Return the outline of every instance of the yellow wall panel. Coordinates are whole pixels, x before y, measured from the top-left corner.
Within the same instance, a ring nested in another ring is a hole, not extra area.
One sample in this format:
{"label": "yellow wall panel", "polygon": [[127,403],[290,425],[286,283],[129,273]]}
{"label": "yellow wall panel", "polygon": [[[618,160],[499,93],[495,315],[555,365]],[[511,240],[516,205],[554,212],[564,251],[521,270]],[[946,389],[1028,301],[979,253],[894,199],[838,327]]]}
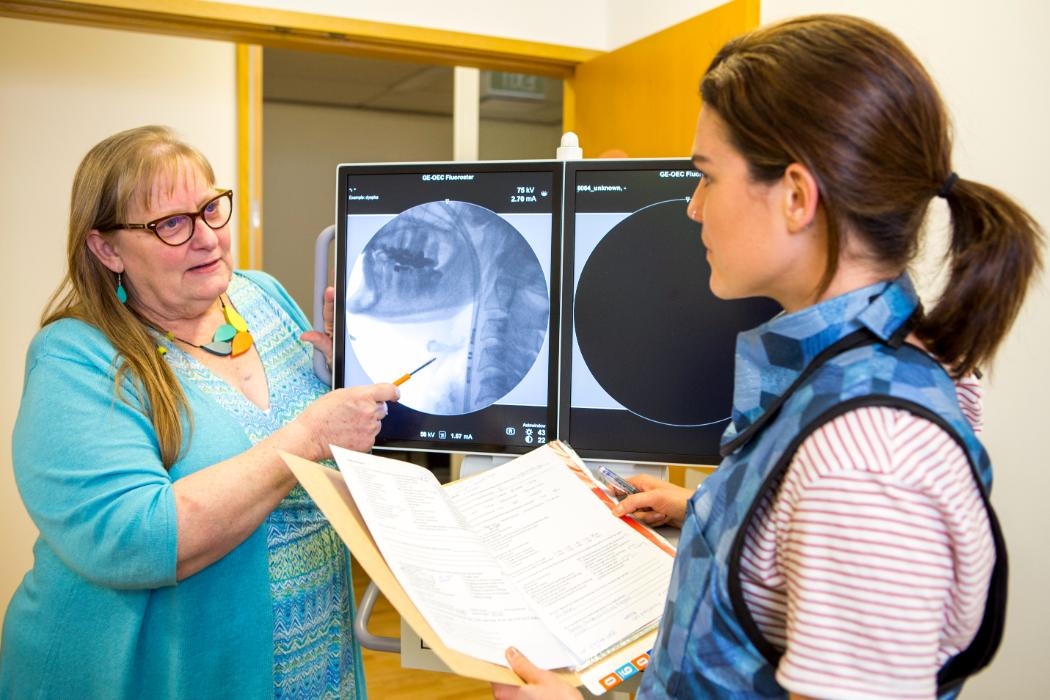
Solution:
{"label": "yellow wall panel", "polygon": [[700,102],[698,92],[700,78],[717,51],[727,40],[757,26],[759,17],[759,0],[733,0],[722,6],[614,51],[578,65],[571,85],[573,114],[566,108],[565,126],[578,133],[585,157],[596,157],[608,151],[621,151],[632,157],[688,156]]}

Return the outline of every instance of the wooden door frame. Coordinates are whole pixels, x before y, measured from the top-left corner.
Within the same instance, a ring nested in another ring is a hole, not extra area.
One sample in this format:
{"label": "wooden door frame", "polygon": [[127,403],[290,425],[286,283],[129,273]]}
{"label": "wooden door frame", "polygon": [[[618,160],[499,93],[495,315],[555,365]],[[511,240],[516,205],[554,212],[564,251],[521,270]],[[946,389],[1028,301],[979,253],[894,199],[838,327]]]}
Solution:
{"label": "wooden door frame", "polygon": [[604,52],[575,47],[354,19],[199,0],[0,0],[0,16],[226,41],[230,43],[337,53],[368,57],[454,66],[458,65],[566,78],[572,75],[575,65]]}

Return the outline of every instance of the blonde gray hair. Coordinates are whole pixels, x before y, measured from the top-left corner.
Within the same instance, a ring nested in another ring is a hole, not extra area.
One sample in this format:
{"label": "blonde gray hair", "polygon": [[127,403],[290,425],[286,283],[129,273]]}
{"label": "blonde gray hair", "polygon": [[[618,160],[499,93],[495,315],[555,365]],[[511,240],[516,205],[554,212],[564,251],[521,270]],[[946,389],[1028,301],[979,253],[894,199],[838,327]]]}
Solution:
{"label": "blonde gray hair", "polygon": [[45,308],[41,322],[45,326],[61,318],[76,318],[99,329],[116,349],[115,396],[128,402],[122,388],[125,377],[130,377],[143,409],[148,413],[155,430],[161,459],[166,469],[170,469],[180,455],[183,439],[183,418],[190,425],[191,417],[186,397],[176,376],[158,351],[156,342],[135,312],[117,300],[115,275],[87,247],[88,236],[93,230],[108,235],[120,223],[126,223],[129,209],[135,205],[149,209],[154,192],[152,184],[165,176],[173,183],[175,175],[188,169],[196,170],[208,183],[215,184],[214,171],[205,157],[193,147],[182,142],[169,127],[151,125],[126,130],[110,136],[92,148],[79,165],[73,181],[67,245],[67,274]]}

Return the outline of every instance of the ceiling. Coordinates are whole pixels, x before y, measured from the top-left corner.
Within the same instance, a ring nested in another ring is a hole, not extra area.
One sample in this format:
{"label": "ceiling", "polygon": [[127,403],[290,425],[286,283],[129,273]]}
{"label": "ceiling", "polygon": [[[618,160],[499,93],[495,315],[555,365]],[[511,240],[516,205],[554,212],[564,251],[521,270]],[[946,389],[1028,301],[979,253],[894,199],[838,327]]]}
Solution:
{"label": "ceiling", "polygon": [[[436,115],[451,115],[453,102],[453,71],[450,67],[265,47],[263,59],[263,98],[268,101]],[[482,119],[495,119],[544,124],[560,124],[562,120],[562,82],[548,77],[508,75],[481,71],[480,112]],[[493,89],[493,85],[509,77],[530,84],[531,91],[506,92]]]}

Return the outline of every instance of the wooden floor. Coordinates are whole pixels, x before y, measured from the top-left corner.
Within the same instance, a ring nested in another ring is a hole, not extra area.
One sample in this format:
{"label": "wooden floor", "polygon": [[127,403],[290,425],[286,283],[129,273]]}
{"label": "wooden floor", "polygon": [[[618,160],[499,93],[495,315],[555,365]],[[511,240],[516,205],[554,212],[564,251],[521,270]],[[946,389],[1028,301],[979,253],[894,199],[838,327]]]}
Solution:
{"label": "wooden floor", "polygon": [[[490,683],[463,678],[447,673],[401,668],[400,654],[363,649],[368,696],[370,700],[417,700],[424,698],[431,700],[479,700],[492,698]],[[375,635],[398,637],[400,632],[400,617],[388,602],[380,596],[368,624],[368,630]],[[368,576],[354,563],[353,569],[355,594],[359,602],[369,582]]]}

